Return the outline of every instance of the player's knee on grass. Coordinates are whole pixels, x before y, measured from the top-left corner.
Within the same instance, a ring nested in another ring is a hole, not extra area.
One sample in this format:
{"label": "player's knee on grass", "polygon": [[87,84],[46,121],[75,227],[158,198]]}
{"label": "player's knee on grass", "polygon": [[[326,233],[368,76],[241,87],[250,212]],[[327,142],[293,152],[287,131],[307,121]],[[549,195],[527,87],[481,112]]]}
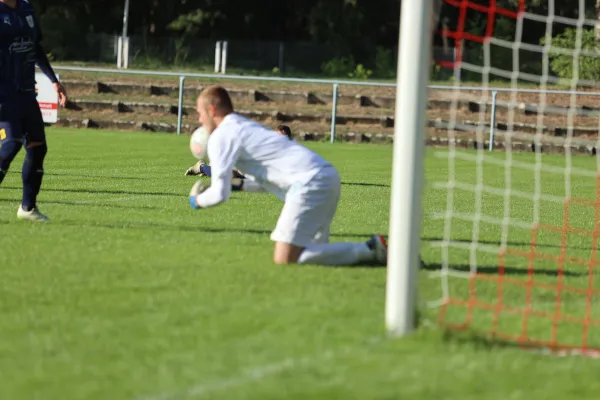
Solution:
{"label": "player's knee on grass", "polygon": [[304,248],[297,246],[288,243],[276,242],[274,252],[274,258],[273,260],[275,264],[293,264],[297,263]]}

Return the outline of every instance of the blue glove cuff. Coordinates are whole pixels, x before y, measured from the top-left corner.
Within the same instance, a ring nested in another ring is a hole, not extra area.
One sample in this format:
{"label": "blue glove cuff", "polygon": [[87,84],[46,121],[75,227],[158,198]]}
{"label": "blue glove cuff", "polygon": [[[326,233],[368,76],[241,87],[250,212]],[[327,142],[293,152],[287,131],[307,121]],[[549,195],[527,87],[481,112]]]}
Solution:
{"label": "blue glove cuff", "polygon": [[189,198],[189,202],[191,207],[196,210],[200,208],[197,204],[196,200],[196,196],[190,196]]}
{"label": "blue glove cuff", "polygon": [[211,167],[208,165],[203,164],[203,165],[200,166],[200,172],[206,176],[209,177],[211,177]]}

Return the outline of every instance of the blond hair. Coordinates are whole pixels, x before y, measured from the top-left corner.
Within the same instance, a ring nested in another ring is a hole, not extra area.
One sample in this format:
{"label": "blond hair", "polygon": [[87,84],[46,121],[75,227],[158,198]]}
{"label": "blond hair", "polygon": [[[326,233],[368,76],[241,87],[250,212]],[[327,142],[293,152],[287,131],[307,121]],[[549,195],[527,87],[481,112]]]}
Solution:
{"label": "blond hair", "polygon": [[210,86],[202,90],[199,97],[204,99],[207,105],[211,105],[215,107],[216,111],[221,115],[226,115],[234,112],[234,108],[229,94],[226,89],[217,85],[213,85],[215,86]]}

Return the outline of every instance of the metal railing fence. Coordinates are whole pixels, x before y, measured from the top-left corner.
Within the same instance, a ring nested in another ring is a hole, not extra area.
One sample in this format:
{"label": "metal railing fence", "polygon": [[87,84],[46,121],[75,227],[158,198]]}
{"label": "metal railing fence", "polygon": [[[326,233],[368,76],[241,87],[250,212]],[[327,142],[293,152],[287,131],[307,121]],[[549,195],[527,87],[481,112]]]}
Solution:
{"label": "metal railing fence", "polygon": [[[96,73],[103,73],[129,75],[137,75],[169,77],[179,77],[179,87],[177,129],[177,135],[181,134],[183,111],[183,101],[186,78],[222,79],[227,80],[264,81],[312,84],[331,84],[333,89],[332,100],[330,139],[331,143],[335,143],[336,133],[336,121],[338,101],[339,85],[382,87],[396,87],[396,83],[371,81],[328,79],[317,79],[267,76],[255,76],[220,74],[194,73],[125,69],[96,68],[63,66],[54,66],[56,70]],[[492,151],[494,145],[497,105],[497,97],[499,93],[525,93],[600,96],[600,92],[547,89],[510,88],[496,87],[443,85],[428,85],[429,89],[440,90],[487,91],[491,93],[492,101],[490,115],[489,150]]]}

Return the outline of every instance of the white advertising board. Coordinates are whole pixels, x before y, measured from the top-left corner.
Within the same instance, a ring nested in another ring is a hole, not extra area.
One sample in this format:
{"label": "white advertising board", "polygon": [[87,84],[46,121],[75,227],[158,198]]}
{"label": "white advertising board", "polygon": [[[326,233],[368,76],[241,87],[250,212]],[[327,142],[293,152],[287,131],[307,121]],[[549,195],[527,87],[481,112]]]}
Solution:
{"label": "white advertising board", "polygon": [[37,100],[41,110],[44,122],[47,123],[56,123],[58,120],[58,95],[54,89],[50,80],[42,73],[36,72],[35,76],[36,82],[36,86]]}

